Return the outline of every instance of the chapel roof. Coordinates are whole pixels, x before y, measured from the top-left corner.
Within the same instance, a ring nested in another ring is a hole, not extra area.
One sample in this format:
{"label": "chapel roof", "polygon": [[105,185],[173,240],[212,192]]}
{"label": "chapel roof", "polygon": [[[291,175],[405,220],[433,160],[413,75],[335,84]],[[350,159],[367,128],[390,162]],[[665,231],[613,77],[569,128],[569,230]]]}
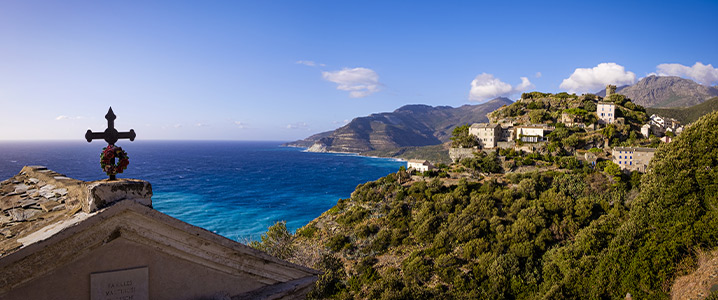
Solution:
{"label": "chapel roof", "polygon": [[82,185],[82,181],[70,178],[41,166],[30,166],[24,168],[16,175],[9,179],[0,182],[0,234],[0,258],[15,251],[23,246],[22,239],[48,225],[82,217],[81,205],[78,199],[78,191]]}
{"label": "chapel roof", "polygon": [[[255,296],[289,294],[310,287],[320,273],[315,270],[282,260],[238,242],[231,240],[199,227],[189,224],[153,209],[150,201],[132,198],[136,191],[114,192],[123,186],[134,185],[131,189],[142,188],[141,193],[151,196],[151,187],[147,181],[128,179],[88,182],[77,180],[39,166],[25,167],[16,175],[0,183],[0,295],[51,272],[77,257],[78,253],[86,252],[88,245],[104,245],[120,236],[134,237],[133,241],[150,245],[161,245],[169,250],[161,250],[229,274],[244,274],[264,283],[265,287],[235,296],[231,299],[255,298]],[[111,191],[116,194],[105,194],[106,200],[97,202],[97,194],[105,191]],[[98,185],[106,185],[107,189],[95,190]]]}

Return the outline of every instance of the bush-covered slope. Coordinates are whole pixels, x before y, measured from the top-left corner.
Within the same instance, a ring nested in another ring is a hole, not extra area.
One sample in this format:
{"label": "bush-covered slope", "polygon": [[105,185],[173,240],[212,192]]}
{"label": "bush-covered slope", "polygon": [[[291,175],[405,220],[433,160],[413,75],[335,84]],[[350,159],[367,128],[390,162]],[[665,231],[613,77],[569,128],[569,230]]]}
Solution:
{"label": "bush-covered slope", "polygon": [[646,111],[648,115],[655,114],[663,117],[667,117],[677,119],[683,124],[688,124],[693,122],[704,115],[718,110],[718,97],[714,97],[700,104],[685,108],[647,108]]}
{"label": "bush-covered slope", "polygon": [[696,249],[712,249],[718,245],[718,111],[699,119],[674,141],[659,148],[647,174],[623,175],[608,164],[603,171],[584,168],[516,174],[495,174],[480,180],[443,181],[439,179],[412,182],[404,171],[359,186],[349,199],[340,200],[337,205],[286,239],[291,240],[291,260],[326,271],[310,296],[317,298],[409,299],[454,298],[487,299],[599,299],[623,298],[628,292],[638,299],[662,299],[668,297],[671,284],[675,277],[694,269]]}

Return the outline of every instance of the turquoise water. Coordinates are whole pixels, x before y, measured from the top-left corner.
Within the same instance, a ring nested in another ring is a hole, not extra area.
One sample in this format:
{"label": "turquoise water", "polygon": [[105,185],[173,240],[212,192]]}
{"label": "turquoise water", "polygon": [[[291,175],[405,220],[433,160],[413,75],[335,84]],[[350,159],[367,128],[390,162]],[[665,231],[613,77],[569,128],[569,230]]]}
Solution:
{"label": "turquoise water", "polygon": [[[296,230],[336,204],[339,198],[348,198],[358,184],[377,179],[398,170],[405,163],[392,159],[364,157],[346,154],[310,153],[298,148],[280,147],[278,142],[194,141],[137,141],[117,144],[126,150],[130,158],[129,169],[118,178],[136,178],[149,181],[154,188],[153,205],[155,209],[179,219],[238,241],[256,240],[273,222],[285,220],[290,230]],[[1,142],[0,147],[0,180],[12,177],[25,165],[42,165],[71,177],[84,180],[98,180],[106,177],[99,168],[99,155],[103,145],[99,143],[73,142]]]}

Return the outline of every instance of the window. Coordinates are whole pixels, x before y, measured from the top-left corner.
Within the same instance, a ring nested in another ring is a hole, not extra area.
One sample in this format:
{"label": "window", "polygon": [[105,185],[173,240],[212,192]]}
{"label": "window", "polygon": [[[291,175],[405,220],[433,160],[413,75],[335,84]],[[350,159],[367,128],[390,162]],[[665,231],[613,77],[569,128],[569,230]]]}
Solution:
{"label": "window", "polygon": [[630,165],[632,165],[632,162],[630,162]]}
{"label": "window", "polygon": [[619,159],[622,159],[622,156],[619,156]]}

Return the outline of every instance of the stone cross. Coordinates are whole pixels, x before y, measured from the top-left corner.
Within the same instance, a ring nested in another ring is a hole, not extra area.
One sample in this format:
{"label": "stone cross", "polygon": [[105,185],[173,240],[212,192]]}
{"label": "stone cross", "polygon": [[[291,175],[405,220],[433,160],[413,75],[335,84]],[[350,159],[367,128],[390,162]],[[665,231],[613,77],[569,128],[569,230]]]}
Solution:
{"label": "stone cross", "polygon": [[[89,128],[85,135],[86,141],[90,142],[94,139],[103,139],[110,145],[114,145],[120,139],[128,139],[133,142],[136,136],[136,135],[133,129],[128,132],[118,132],[114,127],[114,120],[116,119],[116,115],[113,112],[111,106],[105,116],[107,120],[108,125],[104,132],[92,132]],[[113,175],[110,175],[110,180],[115,180],[117,176]],[[111,161],[113,165],[115,163],[115,158],[113,157]]]}
{"label": "stone cross", "polygon": [[89,128],[85,135],[86,140],[90,142],[95,139],[104,139],[109,145],[113,145],[120,139],[128,139],[133,142],[136,136],[136,135],[133,129],[128,132],[118,132],[114,127],[114,120],[116,119],[116,115],[113,112],[111,106],[104,118],[107,119],[107,129],[103,132],[92,132]]}

